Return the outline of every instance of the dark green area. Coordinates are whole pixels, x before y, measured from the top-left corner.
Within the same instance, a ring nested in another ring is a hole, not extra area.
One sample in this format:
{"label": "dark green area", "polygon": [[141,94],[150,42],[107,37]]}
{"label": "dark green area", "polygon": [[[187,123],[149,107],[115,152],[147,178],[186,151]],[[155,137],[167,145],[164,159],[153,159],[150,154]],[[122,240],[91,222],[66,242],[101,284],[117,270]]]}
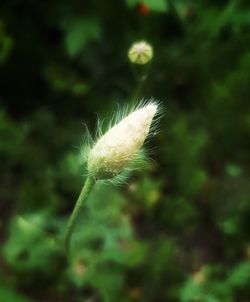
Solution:
{"label": "dark green area", "polygon": [[[178,302],[248,302],[250,297],[250,98],[250,5],[248,0],[193,1],[137,0],[111,0],[107,1],[59,0],[42,1],[34,0],[2,0],[0,4],[0,242],[1,246],[0,267],[0,302],[57,301],[64,302]],[[82,151],[85,147],[84,137],[87,124],[91,134],[95,132],[97,114],[104,117],[118,108],[117,104],[124,105],[131,102],[137,86],[132,69],[126,56],[131,43],[144,38],[154,46],[154,56],[147,80],[141,90],[141,98],[155,98],[161,101],[165,111],[157,133],[149,143],[153,149],[151,161],[134,173],[123,186],[98,185],[89,197],[74,234],[71,260],[66,260],[61,244],[66,224],[85,179]]]}

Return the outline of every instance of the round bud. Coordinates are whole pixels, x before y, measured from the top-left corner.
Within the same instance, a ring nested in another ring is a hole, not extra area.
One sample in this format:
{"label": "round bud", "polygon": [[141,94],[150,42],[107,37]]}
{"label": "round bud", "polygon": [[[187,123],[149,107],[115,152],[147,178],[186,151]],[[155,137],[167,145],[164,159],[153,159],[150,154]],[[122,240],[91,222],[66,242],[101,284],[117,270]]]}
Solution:
{"label": "round bud", "polygon": [[150,62],[153,56],[153,50],[152,46],[148,43],[144,41],[140,41],[142,42],[137,42],[133,44],[130,48],[128,52],[128,56],[131,63],[136,64],[144,65]]}

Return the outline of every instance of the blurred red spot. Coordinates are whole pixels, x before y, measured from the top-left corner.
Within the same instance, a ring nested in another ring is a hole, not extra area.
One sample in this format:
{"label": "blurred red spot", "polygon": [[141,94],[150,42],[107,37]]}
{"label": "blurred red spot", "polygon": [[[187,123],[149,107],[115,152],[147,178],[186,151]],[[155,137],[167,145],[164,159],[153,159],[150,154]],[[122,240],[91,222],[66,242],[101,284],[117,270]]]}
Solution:
{"label": "blurred red spot", "polygon": [[143,3],[139,3],[138,5],[137,3],[136,9],[139,14],[143,16],[145,16],[149,15],[150,11],[149,7],[145,4]]}

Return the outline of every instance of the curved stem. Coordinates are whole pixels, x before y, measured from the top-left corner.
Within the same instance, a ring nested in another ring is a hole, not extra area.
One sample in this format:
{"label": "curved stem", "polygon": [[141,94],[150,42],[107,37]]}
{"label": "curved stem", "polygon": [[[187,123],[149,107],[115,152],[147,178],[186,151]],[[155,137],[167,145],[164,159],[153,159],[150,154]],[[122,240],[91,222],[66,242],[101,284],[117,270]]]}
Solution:
{"label": "curved stem", "polygon": [[65,238],[65,249],[67,254],[69,253],[70,247],[70,242],[74,227],[76,223],[78,217],[83,206],[84,202],[87,198],[95,182],[95,181],[92,177],[88,177],[85,182],[84,186],[83,187],[76,203],[73,211],[68,222]]}

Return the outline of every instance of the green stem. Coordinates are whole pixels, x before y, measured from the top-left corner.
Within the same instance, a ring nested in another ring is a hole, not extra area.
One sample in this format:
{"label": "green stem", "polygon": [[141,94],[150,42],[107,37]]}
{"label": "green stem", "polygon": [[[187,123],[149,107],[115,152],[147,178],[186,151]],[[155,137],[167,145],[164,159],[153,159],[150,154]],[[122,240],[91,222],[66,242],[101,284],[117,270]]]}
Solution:
{"label": "green stem", "polygon": [[146,64],[141,66],[139,65],[134,65],[132,66],[134,75],[136,82],[136,86],[134,91],[132,94],[132,100],[137,102],[141,97],[141,94],[144,87],[144,85],[148,77],[150,66],[150,64]]}
{"label": "green stem", "polygon": [[70,247],[70,242],[74,227],[76,223],[78,217],[83,206],[84,202],[87,198],[95,182],[95,181],[92,177],[88,177],[83,187],[76,203],[73,211],[71,215],[67,226],[65,238],[65,249],[67,254],[69,253]]}
{"label": "green stem", "polygon": [[144,79],[140,79],[142,80],[138,80],[137,83],[135,90],[132,96],[132,100],[138,102],[138,101],[140,98],[141,93],[143,86],[143,85],[145,81]]}

